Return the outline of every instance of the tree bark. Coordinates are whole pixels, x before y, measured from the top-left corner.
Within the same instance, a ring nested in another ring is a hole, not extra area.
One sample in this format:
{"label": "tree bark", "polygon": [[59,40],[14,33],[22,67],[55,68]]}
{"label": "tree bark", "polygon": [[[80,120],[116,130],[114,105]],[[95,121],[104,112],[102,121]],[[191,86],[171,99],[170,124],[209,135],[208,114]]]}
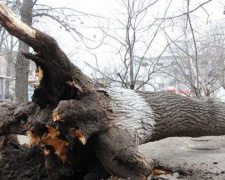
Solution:
{"label": "tree bark", "polygon": [[183,96],[171,94],[167,94],[163,92],[147,92],[133,91],[128,89],[115,88],[107,90],[111,98],[110,107],[114,113],[109,117],[112,123],[121,128],[129,130],[137,144],[143,144],[148,142],[162,139],[167,137],[180,136],[187,136],[194,137],[212,135],[224,135],[225,123],[224,104],[217,102],[205,102],[195,99],[191,99]]}
{"label": "tree bark", "polygon": [[16,102],[19,102],[24,103],[28,102],[28,78],[29,64],[29,60],[24,57],[24,56],[20,53],[24,51],[25,52],[29,51],[29,46],[28,46],[24,43],[20,41],[19,44],[18,52],[17,56],[16,65],[16,71],[15,88],[15,98]]}
{"label": "tree bark", "polygon": [[[30,136],[30,145],[40,150],[37,157],[34,157],[37,164],[34,169],[43,171],[43,178],[46,172],[48,179],[99,179],[106,178],[111,174],[117,175],[123,178],[130,178],[135,180],[144,179],[151,173],[154,165],[153,162],[149,162],[142,154],[138,152],[137,145],[148,142],[171,136],[182,136],[217,135],[224,134],[224,115],[223,111],[224,107],[222,104],[206,103],[196,101],[176,95],[170,95],[159,93],[144,93],[121,89],[120,88],[100,90],[94,89],[91,80],[80,71],[79,68],[72,64],[53,38],[25,24],[16,18],[14,14],[2,3],[0,3],[0,24],[12,34],[33,48],[36,54],[31,54],[24,51],[24,56],[34,61],[37,67],[37,74],[40,83],[35,90],[32,101],[26,104],[0,103],[0,135],[19,134],[26,134]],[[40,156],[44,159],[44,163],[35,159]],[[10,179],[14,175],[4,176],[4,179]],[[31,175],[32,169],[28,166],[28,174]],[[31,152],[28,148],[25,151]]]}
{"label": "tree bark", "polygon": [[[10,53],[6,56],[7,61],[6,72],[6,76],[9,77],[10,77],[11,73],[12,75],[11,70],[12,72],[11,68],[12,70],[12,65],[10,61],[11,61],[12,57],[12,52],[8,52]],[[10,79],[5,79],[5,99],[10,99],[10,94],[9,90],[10,86]]]}
{"label": "tree bark", "polygon": [[[15,90],[15,97],[16,102],[19,102],[24,103],[28,102],[28,80],[29,64],[30,64],[28,59],[27,59],[20,53],[23,52],[29,52],[29,46],[25,43],[23,41],[19,41],[19,46],[17,55],[16,66],[16,71]],[[23,0],[23,3],[20,11],[21,13],[21,20],[25,23],[29,25],[32,25],[32,18],[33,4],[33,0]]]}

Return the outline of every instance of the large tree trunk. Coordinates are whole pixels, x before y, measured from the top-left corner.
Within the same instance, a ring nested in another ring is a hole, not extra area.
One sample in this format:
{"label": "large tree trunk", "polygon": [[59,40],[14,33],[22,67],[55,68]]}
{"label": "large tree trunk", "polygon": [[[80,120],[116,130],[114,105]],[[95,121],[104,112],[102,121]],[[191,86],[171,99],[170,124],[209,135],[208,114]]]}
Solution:
{"label": "large tree trunk", "polygon": [[153,141],[168,137],[177,136],[190,136],[194,137],[210,135],[224,135],[225,123],[225,119],[224,104],[216,102],[202,102],[198,100],[188,98],[178,95],[161,93],[157,92],[156,93],[150,92],[137,92],[127,89],[115,88],[108,90],[112,100],[110,104],[113,111],[113,118],[112,122],[121,128],[128,129],[136,140],[137,144],[142,144],[151,141]]}
{"label": "large tree trunk", "polygon": [[[184,136],[217,135],[224,134],[225,127],[224,122],[224,105],[213,103],[203,103],[176,95],[168,95],[161,93],[144,93],[121,89],[120,88],[99,90],[94,89],[91,80],[80,71],[79,68],[72,64],[53,38],[29,26],[18,20],[10,10],[2,3],[0,3],[0,23],[12,34],[33,48],[36,54],[31,54],[24,51],[24,56],[34,61],[37,66],[37,74],[39,78],[40,84],[35,90],[33,97],[33,102],[25,104],[20,104],[0,103],[0,135],[17,134],[28,134],[31,138],[30,145],[36,147],[34,158],[43,157],[45,162],[43,167],[43,161],[35,159],[37,165],[33,171],[28,167],[30,173],[42,170],[44,179],[47,171],[48,179],[99,179],[108,177],[109,174],[117,175],[123,178],[140,179],[146,179],[147,176],[152,173],[153,163],[146,160],[144,156],[138,152],[137,145],[148,142],[171,136]],[[14,175],[2,176],[3,179],[10,179]],[[32,151],[27,148],[19,151]]]}
{"label": "large tree trunk", "polygon": [[[16,66],[16,73],[15,88],[15,92],[16,102],[19,102],[24,103],[28,102],[28,80],[29,64],[29,60],[24,57],[21,53],[22,52],[29,52],[29,46],[25,43],[23,41],[19,41],[19,45],[17,57]],[[23,0],[23,3],[20,11],[21,13],[21,20],[25,23],[29,25],[32,25],[32,18],[33,4],[33,0]]]}
{"label": "large tree trunk", "polygon": [[[13,42],[13,37],[11,37],[10,44],[9,52],[8,53],[6,57],[7,62],[6,71],[6,76],[8,77],[12,77],[14,76],[15,66],[13,64],[13,45],[14,47]],[[12,79],[5,79],[5,99],[9,99],[8,100],[10,99],[11,103],[13,99],[10,94],[10,82],[12,82]]]}

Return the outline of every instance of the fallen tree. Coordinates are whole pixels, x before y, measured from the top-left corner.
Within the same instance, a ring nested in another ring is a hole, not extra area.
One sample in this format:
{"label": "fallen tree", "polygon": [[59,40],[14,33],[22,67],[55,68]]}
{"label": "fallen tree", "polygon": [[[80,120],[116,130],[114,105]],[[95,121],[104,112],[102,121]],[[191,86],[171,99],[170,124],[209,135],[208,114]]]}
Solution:
{"label": "fallen tree", "polygon": [[[32,102],[25,104],[0,103],[0,135],[5,137],[2,143],[1,175],[1,179],[75,179],[99,179],[106,178],[111,174],[124,178],[139,179],[145,179],[152,171],[155,163],[147,161],[143,154],[138,152],[137,145],[172,136],[186,136],[223,135],[225,131],[225,120],[224,105],[211,102],[202,102],[177,95],[172,95],[161,93],[145,93],[119,88],[95,89],[90,79],[80,71],[78,67],[72,64],[53,38],[46,34],[23,23],[4,4],[0,2],[0,23],[7,31],[33,48],[36,54],[21,52],[27,58],[31,59],[36,63],[39,82],[34,92]],[[20,134],[30,136],[30,145],[34,148],[22,147],[17,143],[7,143],[6,137],[10,137],[10,134]],[[10,170],[7,159],[11,161],[11,166],[25,165],[27,169],[21,168],[17,171]],[[18,151],[10,158],[9,152],[13,153],[12,148]]]}

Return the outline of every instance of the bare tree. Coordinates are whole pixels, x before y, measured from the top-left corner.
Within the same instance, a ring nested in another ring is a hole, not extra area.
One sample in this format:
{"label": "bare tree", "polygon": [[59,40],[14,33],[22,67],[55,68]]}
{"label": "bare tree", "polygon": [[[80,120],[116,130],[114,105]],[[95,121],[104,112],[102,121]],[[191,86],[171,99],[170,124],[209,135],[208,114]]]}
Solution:
{"label": "bare tree", "polygon": [[[108,24],[108,27],[101,27],[102,32],[107,36],[106,42],[105,44],[111,47],[112,51],[116,56],[113,60],[117,62],[117,66],[114,67],[112,76],[108,75],[103,69],[102,71],[96,63],[95,67],[92,66],[93,69],[98,72],[111,81],[114,81],[121,84],[121,86],[132,89],[140,89],[144,84],[148,83],[152,76],[157,70],[156,66],[160,58],[165,51],[167,46],[165,45],[164,49],[159,54],[156,58],[152,58],[151,53],[151,49],[153,48],[153,44],[158,35],[161,30],[160,28],[164,20],[157,21],[152,17],[150,12],[159,1],[159,0],[154,1],[138,0],[139,1],[131,0],[124,0],[117,3],[120,4],[121,8],[118,13],[118,17],[117,17]],[[167,13],[167,9],[166,8],[164,15],[165,17]],[[107,69],[109,75],[109,69]]]}
{"label": "bare tree", "polygon": [[[191,91],[193,96],[200,98],[203,96],[207,96],[208,97],[213,95],[215,91],[219,89],[218,83],[212,73],[216,70],[213,67],[214,61],[211,54],[210,56],[208,52],[213,52],[205,45],[210,42],[207,39],[209,35],[202,33],[200,34],[193,24],[196,22],[191,19],[191,13],[184,13],[186,14],[181,21],[181,33],[176,39],[172,39],[170,35],[165,30],[165,34],[168,40],[170,52],[173,59],[171,68],[167,69],[166,73],[175,79],[178,83],[182,84],[181,87],[185,87]],[[190,12],[190,1],[187,1],[186,6],[186,12]],[[169,72],[177,72],[174,74]],[[194,15],[192,19],[196,18]],[[214,38],[216,36],[210,35]],[[178,27],[176,28],[179,33]],[[205,40],[208,43],[204,43]]]}
{"label": "bare tree", "polygon": [[[19,45],[17,58],[16,65],[16,75],[15,92],[16,102],[28,102],[28,80],[29,64],[29,60],[28,60],[22,56],[21,52],[29,52],[29,46],[23,42],[21,41],[20,40]],[[33,25],[32,24],[33,15],[32,17],[33,6],[33,0],[23,0],[23,4],[22,4],[20,12],[22,21],[29,25]]]}
{"label": "bare tree", "polygon": [[5,80],[5,98],[11,101],[14,101],[14,96],[12,92],[10,92],[14,84],[11,83],[14,82],[15,76],[15,68],[16,62],[15,53],[14,48],[15,50],[15,45],[16,45],[18,41],[13,38],[13,36],[10,36],[9,43],[8,41],[4,41],[7,42],[8,46],[5,50],[7,50],[4,52],[7,52],[5,56],[7,64],[6,67],[6,74],[7,78]]}
{"label": "bare tree", "polygon": [[[4,73],[1,75],[6,76],[3,81],[2,88],[6,87],[5,88],[4,93],[4,98],[12,101],[15,99],[12,90],[10,94],[10,90],[14,89],[12,87],[16,85],[14,85],[15,73],[15,65],[16,47],[18,43],[18,40],[16,39],[11,35],[3,28],[2,28],[0,32],[0,57],[1,55],[4,60],[3,62],[0,62],[1,66],[4,67],[5,72],[1,72]],[[15,12],[18,11],[18,7],[17,4],[9,4],[9,5]]]}
{"label": "bare tree", "polygon": [[189,58],[189,62],[193,64],[190,66],[195,73],[195,76],[193,80],[193,88],[198,95],[199,96],[200,83],[197,48],[196,39],[190,15],[192,13],[211,1],[210,0],[197,4],[194,8],[190,8],[190,2],[187,0],[186,8],[183,13],[179,13],[172,16],[168,14],[173,1],[169,1],[165,2],[165,8],[160,18],[151,16],[152,12],[151,10],[157,7],[160,2],[159,0],[153,1],[138,0],[138,1],[131,0],[125,1],[126,0],[118,2],[122,8],[117,11],[118,16],[105,27],[101,27],[102,32],[106,34],[107,38],[105,44],[111,47],[111,54],[114,53],[114,56],[108,61],[112,61],[116,62],[114,68],[108,66],[113,66],[112,63],[107,64],[104,69],[98,66],[99,62],[95,66],[88,63],[91,68],[102,76],[109,79],[109,81],[113,81],[121,84],[121,86],[132,89],[140,89],[143,85],[148,84],[152,85],[151,80],[156,73],[160,70],[157,65],[162,61],[161,58],[171,42],[165,43],[161,51],[162,52],[153,53],[155,44],[162,31],[169,27],[167,21],[174,23],[174,19],[186,16],[186,25],[190,32],[193,44],[194,44],[193,49],[194,54]]}
{"label": "bare tree", "polygon": [[[9,0],[11,1],[5,1],[16,13],[20,15],[22,20],[26,23],[31,25],[31,24],[35,25],[47,18],[54,22],[58,23],[60,28],[64,29],[72,36],[75,41],[82,41],[87,47],[87,41],[91,41],[91,39],[85,36],[78,30],[78,26],[81,27],[83,23],[81,18],[95,17],[95,15],[80,12],[75,10],[71,8],[62,7],[58,8],[54,8],[46,5],[38,4],[38,0],[27,0],[22,3],[19,1]],[[29,65],[29,61],[25,59],[21,54],[21,52],[29,52],[29,47],[22,42],[20,42],[18,50],[16,70],[16,102],[27,102],[28,98],[28,79]],[[2,35],[1,42],[5,41],[3,37],[5,31],[1,31]],[[98,18],[101,16],[97,16]],[[98,43],[101,44],[101,42]],[[95,47],[90,47],[93,48]]]}
{"label": "bare tree", "polygon": [[224,67],[225,55],[225,50],[224,52],[225,46],[225,36],[224,38],[225,33],[224,20],[218,20],[218,21],[210,23],[210,26],[205,33],[202,39],[201,40],[202,44],[201,53],[205,55],[202,57],[206,60],[205,65],[207,65],[205,68],[205,76],[208,77],[206,81],[208,84],[209,90],[212,91],[217,87],[218,88],[222,86],[224,89],[224,73],[225,65]]}

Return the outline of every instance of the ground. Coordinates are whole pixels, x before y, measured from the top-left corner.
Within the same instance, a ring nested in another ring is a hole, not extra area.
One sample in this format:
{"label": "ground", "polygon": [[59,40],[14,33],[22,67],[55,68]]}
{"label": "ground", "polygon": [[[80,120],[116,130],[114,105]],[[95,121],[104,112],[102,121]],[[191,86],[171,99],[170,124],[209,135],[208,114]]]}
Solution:
{"label": "ground", "polygon": [[[225,136],[206,136],[198,138],[180,137],[176,137],[168,138],[158,141],[152,142],[139,146],[139,150],[149,159],[153,158],[161,162],[158,164],[161,166],[169,166],[173,172],[171,175],[162,175],[153,177],[153,175],[147,179],[161,179],[174,180],[178,179],[187,180],[225,180],[225,161],[224,163],[225,155]],[[23,137],[19,139],[21,143],[26,143],[27,139]]]}
{"label": "ground", "polygon": [[160,165],[168,165],[172,168],[175,173],[171,175],[163,175],[148,179],[168,179],[173,180],[177,179],[190,180],[225,180],[225,161],[224,163],[225,156],[225,136],[207,136],[209,137],[192,138],[184,137],[180,137],[168,138],[158,141],[145,144],[140,146],[139,150],[145,154],[147,158],[152,158],[160,161]]}

